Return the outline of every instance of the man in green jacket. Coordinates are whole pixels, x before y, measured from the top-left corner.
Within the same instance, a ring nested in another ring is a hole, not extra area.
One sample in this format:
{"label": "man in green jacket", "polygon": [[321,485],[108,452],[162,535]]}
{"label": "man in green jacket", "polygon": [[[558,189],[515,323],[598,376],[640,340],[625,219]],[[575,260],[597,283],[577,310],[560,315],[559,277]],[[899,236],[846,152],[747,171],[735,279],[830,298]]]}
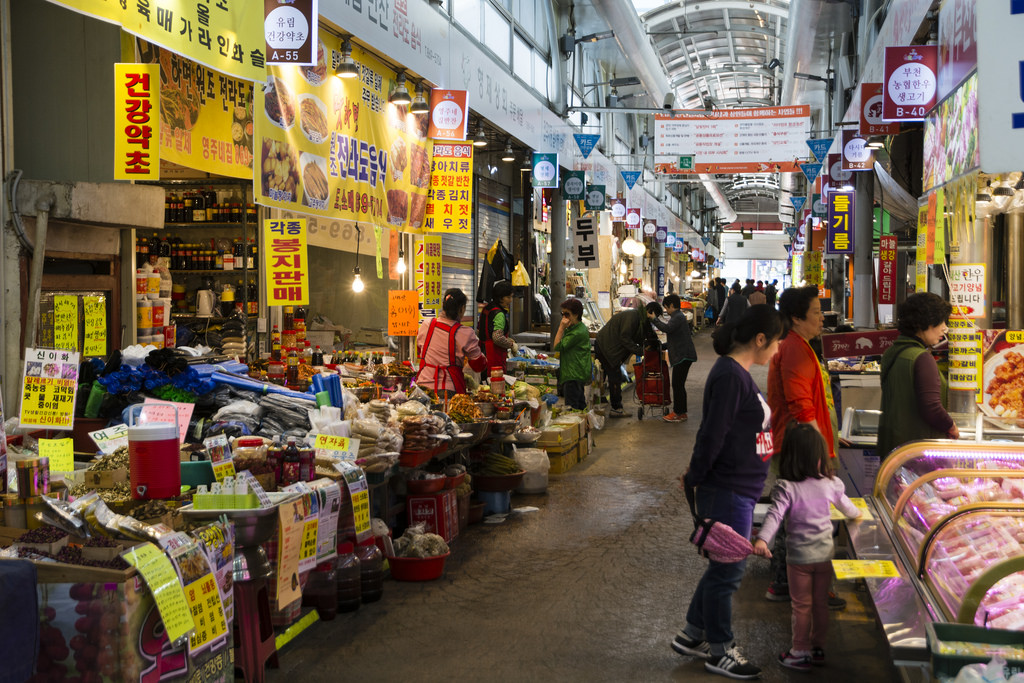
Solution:
{"label": "man in green jacket", "polygon": [[565,299],[561,305],[561,321],[555,337],[553,350],[559,353],[559,378],[562,385],[565,401],[572,409],[585,410],[587,406],[584,392],[586,384],[590,382],[592,375],[592,369],[589,330],[581,321],[583,310],[582,303],[576,298]]}
{"label": "man in green jacket", "polygon": [[609,394],[612,418],[625,416],[622,404],[621,386],[624,379],[620,368],[630,355],[642,353],[645,340],[649,337],[658,343],[650,324],[650,319],[661,316],[663,312],[661,305],[652,301],[645,308],[635,308],[627,309],[613,315],[597,334],[595,341],[595,354],[609,383]]}

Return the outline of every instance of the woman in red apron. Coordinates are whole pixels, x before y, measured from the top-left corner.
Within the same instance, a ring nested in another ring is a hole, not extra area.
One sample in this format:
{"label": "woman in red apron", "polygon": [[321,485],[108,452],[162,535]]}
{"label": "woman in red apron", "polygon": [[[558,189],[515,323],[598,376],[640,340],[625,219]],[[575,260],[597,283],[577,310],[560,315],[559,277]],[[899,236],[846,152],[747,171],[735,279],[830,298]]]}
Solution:
{"label": "woman in red apron", "polygon": [[416,380],[419,386],[432,389],[439,396],[466,393],[466,384],[462,364],[467,360],[473,371],[480,372],[487,368],[487,360],[480,348],[479,340],[473,330],[460,322],[465,313],[467,298],[461,289],[453,288],[446,291],[442,300],[443,315],[422,323],[417,336],[417,349],[421,364]]}
{"label": "woman in red apron", "polygon": [[505,363],[510,349],[514,354],[518,349],[518,344],[508,335],[510,328],[510,316],[508,308],[511,303],[513,290],[509,280],[500,280],[493,285],[490,302],[483,307],[478,318],[477,333],[479,339],[483,346],[489,368],[500,367],[505,371]]}

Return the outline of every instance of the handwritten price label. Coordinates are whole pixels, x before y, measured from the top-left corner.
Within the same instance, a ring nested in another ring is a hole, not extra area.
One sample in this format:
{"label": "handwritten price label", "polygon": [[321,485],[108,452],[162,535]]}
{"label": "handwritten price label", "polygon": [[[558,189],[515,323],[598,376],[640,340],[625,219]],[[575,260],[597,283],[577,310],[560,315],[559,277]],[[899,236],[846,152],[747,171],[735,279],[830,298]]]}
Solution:
{"label": "handwritten price label", "polygon": [[360,440],[355,438],[341,437],[325,434],[319,434],[314,441],[314,447],[316,451],[316,456],[350,461],[354,461],[358,452]]}
{"label": "handwritten price label", "polygon": [[119,448],[128,445],[127,426],[123,424],[106,429],[94,431],[89,433],[90,437],[94,442],[103,454],[111,454]]}
{"label": "handwritten price label", "polygon": [[195,629],[189,639],[190,650],[194,652],[206,647],[216,640],[225,636],[227,632],[227,626],[223,604],[214,575],[210,573],[185,587],[186,600],[192,616]]}
{"label": "handwritten price label", "polygon": [[67,473],[74,472],[73,441],[70,437],[62,439],[38,439],[38,450],[40,457],[49,458],[49,468],[51,473]]}
{"label": "handwritten price label", "polygon": [[899,578],[899,572],[893,561],[885,560],[874,561],[870,560],[831,560],[837,580],[852,580],[864,578]]}
{"label": "handwritten price label", "polygon": [[414,290],[393,290],[389,293],[388,308],[388,328],[390,336],[414,336],[418,333],[419,313],[419,293]]}
{"label": "handwritten price label", "polygon": [[166,632],[170,641],[174,642],[193,631],[195,627],[191,611],[187,603],[182,586],[172,563],[162,550],[152,543],[146,543],[131,549],[122,555],[127,562],[137,568],[153,595]]}

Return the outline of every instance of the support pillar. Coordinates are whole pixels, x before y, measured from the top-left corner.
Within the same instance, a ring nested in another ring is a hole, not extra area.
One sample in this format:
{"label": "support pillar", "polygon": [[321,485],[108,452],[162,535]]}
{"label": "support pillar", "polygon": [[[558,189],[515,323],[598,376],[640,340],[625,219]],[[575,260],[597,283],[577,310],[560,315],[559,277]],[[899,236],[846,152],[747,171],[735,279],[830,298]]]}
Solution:
{"label": "support pillar", "polygon": [[872,257],[874,220],[873,206],[874,172],[859,172],[854,174],[855,188],[854,212],[855,216],[854,234],[853,291],[853,323],[856,328],[867,328],[874,327],[876,321],[873,292],[874,276],[873,255]]}
{"label": "support pillar", "polygon": [[560,307],[566,296],[566,273],[565,262],[566,258],[565,249],[567,233],[565,201],[559,188],[554,188],[552,192],[551,223],[551,247],[549,285],[551,304],[550,343],[553,347],[555,335],[560,321]]}

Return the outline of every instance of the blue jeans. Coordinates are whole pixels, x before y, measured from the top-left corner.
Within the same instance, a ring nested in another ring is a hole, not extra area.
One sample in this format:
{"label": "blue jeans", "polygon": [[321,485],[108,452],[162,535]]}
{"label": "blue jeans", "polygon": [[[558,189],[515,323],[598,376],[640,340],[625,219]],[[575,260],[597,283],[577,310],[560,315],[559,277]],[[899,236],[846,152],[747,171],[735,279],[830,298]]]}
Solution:
{"label": "blue jeans", "polygon": [[[732,645],[734,637],[731,626],[731,603],[733,595],[740,585],[745,570],[746,560],[735,563],[722,563],[711,560],[699,582],[690,603],[686,616],[688,636],[702,638],[711,644],[713,655],[721,654]],[[704,485],[696,489],[696,506],[699,515],[728,525],[745,538],[750,537],[755,499],[740,495],[725,489],[719,489]],[[692,631],[701,631],[701,636]]]}

